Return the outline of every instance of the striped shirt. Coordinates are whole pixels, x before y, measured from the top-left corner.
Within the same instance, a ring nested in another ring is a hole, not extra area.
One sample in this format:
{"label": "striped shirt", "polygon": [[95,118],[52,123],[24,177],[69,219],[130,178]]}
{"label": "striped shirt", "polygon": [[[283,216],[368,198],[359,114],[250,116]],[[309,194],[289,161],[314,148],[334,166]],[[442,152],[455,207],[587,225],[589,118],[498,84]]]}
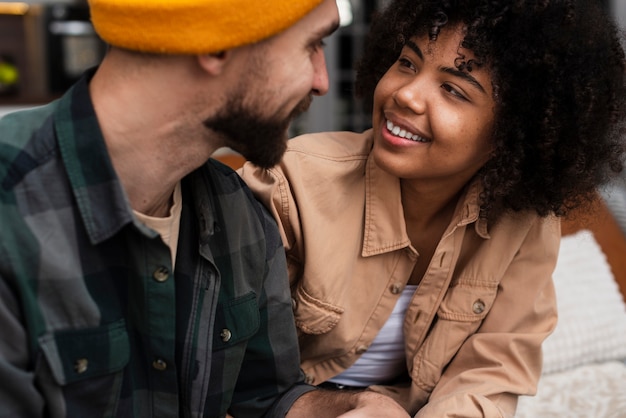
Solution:
{"label": "striped shirt", "polygon": [[8,115],[0,120],[0,391],[0,417],[223,417],[227,411],[237,417],[283,416],[297,397],[314,388],[302,383],[284,253],[274,221],[231,169],[211,160],[181,181],[183,202],[175,272],[169,250],[156,233],[135,218],[110,161],[89,95],[87,75],[60,99],[45,106]]}

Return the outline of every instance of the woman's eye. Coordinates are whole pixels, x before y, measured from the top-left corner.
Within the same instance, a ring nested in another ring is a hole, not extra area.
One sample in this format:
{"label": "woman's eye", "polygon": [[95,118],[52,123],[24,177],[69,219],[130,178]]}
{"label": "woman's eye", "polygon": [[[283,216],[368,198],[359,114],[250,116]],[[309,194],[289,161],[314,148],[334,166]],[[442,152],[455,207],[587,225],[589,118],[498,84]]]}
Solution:
{"label": "woman's eye", "polygon": [[448,84],[445,83],[440,86],[445,90],[445,91],[463,100],[468,101],[467,97],[452,86]]}
{"label": "woman's eye", "polygon": [[408,59],[401,57],[398,60],[398,62],[401,67],[405,67],[410,69],[415,70],[415,68],[411,61],[408,60]]}

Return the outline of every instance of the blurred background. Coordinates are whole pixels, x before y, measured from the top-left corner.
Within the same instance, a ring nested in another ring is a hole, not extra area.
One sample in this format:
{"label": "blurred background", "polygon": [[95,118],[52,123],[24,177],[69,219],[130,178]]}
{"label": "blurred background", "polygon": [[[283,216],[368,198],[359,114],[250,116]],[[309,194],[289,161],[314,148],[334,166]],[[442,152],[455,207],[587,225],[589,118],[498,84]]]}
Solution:
{"label": "blurred background", "polygon": [[[86,0],[28,0],[24,1],[0,1],[0,115],[17,108],[45,103],[61,95],[80,75],[85,69],[97,64],[105,53],[105,46],[96,35],[90,23]],[[328,94],[313,101],[310,111],[303,115],[292,125],[291,135],[307,132],[335,130],[346,130],[361,131],[369,127],[369,116],[353,98],[354,64],[361,54],[372,13],[385,5],[388,0],[336,0],[341,15],[341,28],[326,41],[326,56],[331,86]],[[626,28],[626,0],[587,0],[601,2],[612,11],[623,28]]]}

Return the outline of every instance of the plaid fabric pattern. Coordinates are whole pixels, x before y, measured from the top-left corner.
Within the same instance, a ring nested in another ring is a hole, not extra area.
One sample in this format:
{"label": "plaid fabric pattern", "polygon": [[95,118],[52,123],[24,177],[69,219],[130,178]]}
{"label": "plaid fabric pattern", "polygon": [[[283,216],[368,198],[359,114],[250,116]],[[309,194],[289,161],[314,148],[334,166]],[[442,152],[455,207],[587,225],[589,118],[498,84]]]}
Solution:
{"label": "plaid fabric pattern", "polygon": [[182,180],[183,203],[176,270],[172,269],[169,250],[155,232],[136,220],[110,162],[88,93],[88,74],[62,98],[46,106],[9,115],[0,120],[0,381],[0,416],[101,417],[223,417],[227,410],[239,417],[283,416],[297,397],[313,388],[302,383],[284,254],[274,221],[232,170],[212,160]]}

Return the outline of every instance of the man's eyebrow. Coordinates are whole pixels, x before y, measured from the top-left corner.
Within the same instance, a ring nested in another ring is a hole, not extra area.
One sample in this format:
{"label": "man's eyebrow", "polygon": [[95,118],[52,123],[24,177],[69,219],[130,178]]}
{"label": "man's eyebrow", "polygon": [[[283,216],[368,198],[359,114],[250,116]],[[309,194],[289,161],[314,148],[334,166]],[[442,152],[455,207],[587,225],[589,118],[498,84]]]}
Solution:
{"label": "man's eyebrow", "polygon": [[340,23],[338,20],[334,20],[327,25],[327,26],[320,28],[317,32],[317,33],[320,38],[324,38],[329,36],[339,29],[340,25]]}

